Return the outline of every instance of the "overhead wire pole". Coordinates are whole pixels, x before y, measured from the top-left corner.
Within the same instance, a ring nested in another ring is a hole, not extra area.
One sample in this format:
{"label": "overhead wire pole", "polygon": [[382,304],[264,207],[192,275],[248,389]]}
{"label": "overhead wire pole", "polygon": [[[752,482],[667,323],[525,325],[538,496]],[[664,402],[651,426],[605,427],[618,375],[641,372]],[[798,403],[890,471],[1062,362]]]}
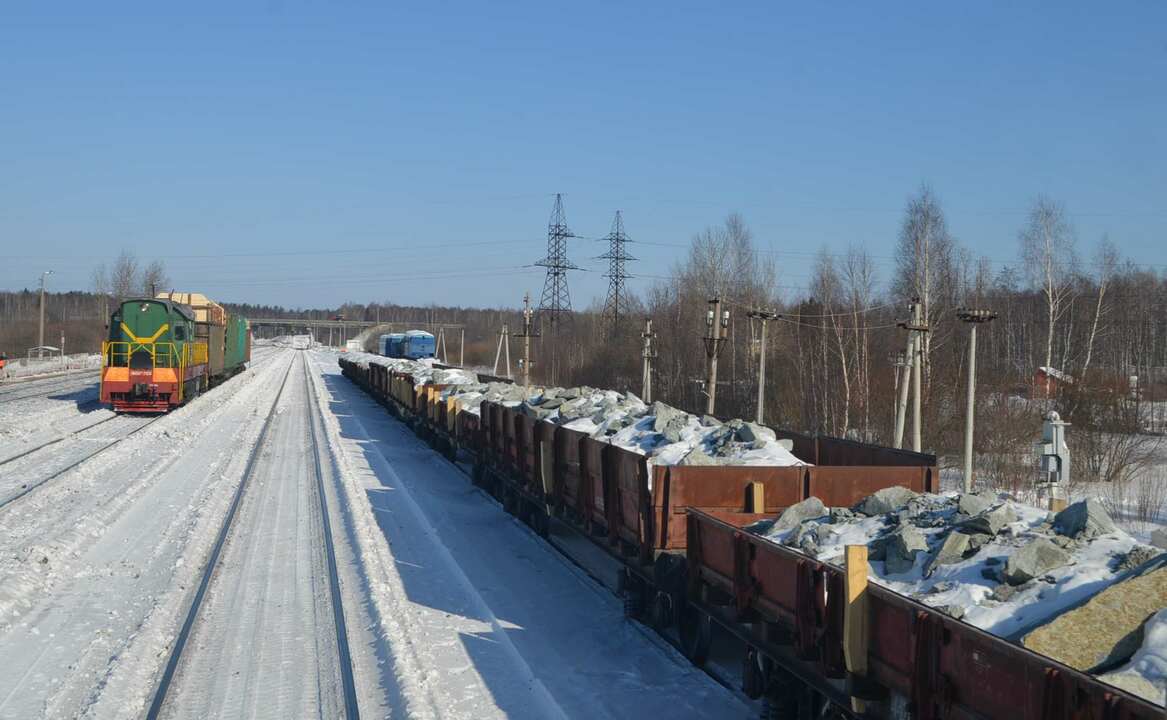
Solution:
{"label": "overhead wire pole", "polygon": [[602,316],[610,336],[618,335],[622,309],[626,304],[625,280],[634,277],[626,274],[626,262],[637,260],[627,252],[625,245],[631,241],[624,231],[622,212],[617,210],[609,235],[599,240],[609,242],[609,251],[597,258],[609,260],[609,271],[603,276],[609,278],[609,287]]}
{"label": "overhead wire pole", "polygon": [[706,414],[713,416],[715,411],[717,374],[717,361],[727,336],[729,312],[720,310],[722,301],[719,296],[710,300],[711,309],[707,311],[706,322],[707,330],[704,342],[708,361],[706,387],[707,405]]}
{"label": "overhead wire pole", "polygon": [[[530,369],[532,363],[530,357],[530,339],[533,337],[539,337],[541,334],[533,332],[532,325],[532,317],[533,313],[530,307],[530,294],[525,292],[524,297],[523,322],[523,332],[519,335],[523,340],[523,348],[522,371],[524,391],[529,397],[530,389]],[[508,367],[509,365],[509,344],[508,346]]]}
{"label": "overhead wire pole", "polygon": [[40,297],[39,320],[38,345],[38,357],[43,357],[44,351],[44,329],[45,307],[45,286],[47,276],[53,274],[53,270],[49,270],[42,273],[40,279]]}
{"label": "overhead wire pole", "polygon": [[766,356],[767,324],[769,320],[777,319],[779,315],[771,311],[757,310],[752,310],[747,313],[749,318],[760,320],[759,359],[759,371],[756,416],[756,424],[763,425],[764,407],[765,370]]}
{"label": "overhead wire pole", "polygon": [[907,343],[904,357],[906,362],[902,384],[899,386],[894,443],[895,448],[902,448],[906,424],[907,408],[910,390],[915,341],[915,332],[909,327],[915,315],[915,298],[908,306],[909,320],[897,323],[898,327],[907,330]]}
{"label": "overhead wire pole", "polygon": [[652,320],[646,317],[644,331],[641,335],[643,339],[642,360],[643,364],[642,377],[642,398],[645,403],[652,403],[652,361],[656,356],[656,351],[652,348],[652,343],[656,335],[652,330]]}
{"label": "overhead wire pole", "polygon": [[[909,307],[911,314],[911,321],[896,323],[899,327],[909,330],[908,352],[909,356],[913,422],[912,449],[916,452],[922,452],[922,421],[921,414],[922,398],[923,334],[930,330],[923,322],[920,302],[918,298],[913,298]],[[901,405],[905,409],[897,423],[897,447],[902,447],[903,426],[906,422],[903,417],[906,413],[906,396],[907,391],[906,387],[901,389]]]}
{"label": "overhead wire pole", "polygon": [[964,447],[963,490],[966,494],[972,492],[973,478],[973,446],[975,406],[976,360],[976,334],[978,325],[988,323],[997,317],[997,313],[989,310],[961,308],[957,310],[957,318],[970,325],[968,383]]}
{"label": "overhead wire pole", "polygon": [[492,374],[497,377],[500,358],[503,354],[505,344],[506,372],[505,378],[512,379],[511,370],[509,343],[509,330],[508,325],[504,323],[499,334],[499,339]]}

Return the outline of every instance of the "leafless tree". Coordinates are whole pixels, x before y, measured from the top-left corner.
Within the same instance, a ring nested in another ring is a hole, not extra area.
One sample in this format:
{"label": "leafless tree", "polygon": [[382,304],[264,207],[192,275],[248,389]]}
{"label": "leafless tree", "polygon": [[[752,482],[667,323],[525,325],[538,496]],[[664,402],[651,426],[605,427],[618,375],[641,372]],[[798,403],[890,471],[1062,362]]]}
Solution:
{"label": "leafless tree", "polygon": [[1045,347],[1045,367],[1054,367],[1054,342],[1058,323],[1071,307],[1075,263],[1073,230],[1067,220],[1064,206],[1045,196],[1038,198],[1031,208],[1026,226],[1020,232],[1021,259],[1032,284],[1041,294],[1045,302],[1047,329]]}
{"label": "leafless tree", "polygon": [[110,290],[115,298],[120,299],[135,295],[140,288],[139,277],[139,265],[137,259],[131,252],[123,250],[115,261],[109,276]]}
{"label": "leafless tree", "polygon": [[1098,335],[1100,321],[1106,313],[1106,308],[1104,304],[1107,292],[1116,273],[1118,264],[1118,253],[1117,249],[1108,237],[1104,236],[1097,250],[1094,263],[1095,276],[1094,280],[1097,285],[1097,294],[1093,317],[1086,346],[1086,354],[1080,372],[1082,382],[1087,382],[1087,374],[1091,363],[1095,341]]}
{"label": "leafless tree", "polygon": [[160,260],[153,260],[145,269],[142,274],[141,287],[141,291],[143,295],[152,296],[158,292],[166,289],[170,282],[165,269],[164,263]]}
{"label": "leafless tree", "polygon": [[909,198],[900,232],[897,256],[897,273],[892,291],[901,299],[916,297],[920,299],[923,322],[932,328],[931,332],[924,334],[923,362],[927,373],[935,339],[948,314],[947,300],[953,293],[954,265],[954,240],[949,232],[945,215],[934,192],[927,184],[923,184],[916,195]]}

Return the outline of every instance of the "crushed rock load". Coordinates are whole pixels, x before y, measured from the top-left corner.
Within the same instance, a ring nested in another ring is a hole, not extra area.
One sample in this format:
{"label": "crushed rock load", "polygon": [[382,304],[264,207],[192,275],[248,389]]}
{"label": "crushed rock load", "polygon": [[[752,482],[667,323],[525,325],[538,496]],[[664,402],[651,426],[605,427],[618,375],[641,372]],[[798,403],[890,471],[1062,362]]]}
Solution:
{"label": "crushed rock load", "polygon": [[790,452],[790,443],[777,440],[774,432],[768,428],[738,419],[723,423],[709,416],[699,417],[655,401],[638,419],[631,412],[618,417],[617,421],[598,424],[593,436],[606,437],[614,444],[649,457],[649,463],[656,465],[712,465],[793,466],[806,464]]}
{"label": "crushed rock load", "polygon": [[[1143,643],[1144,624],[1167,606],[1167,563],[1161,561],[1100,592],[1083,605],[1067,612],[1025,636],[1022,642],[1026,647],[1081,671],[1089,672],[1113,667],[1130,659]],[[1167,675],[1167,665],[1162,670]]]}
{"label": "crushed rock load", "polygon": [[1141,645],[1123,666],[1099,676],[1103,681],[1154,702],[1162,704],[1167,693],[1167,609],[1161,609],[1143,624]]}
{"label": "crushed rock load", "polygon": [[[1045,637],[1039,628],[1081,604],[1109,586],[1122,598],[1120,581],[1159,562],[1164,566],[1154,582],[1167,582],[1167,553],[1139,542],[1115,526],[1099,503],[1091,500],[1073,504],[1057,515],[1016,502],[1008,496],[991,493],[966,494],[918,494],[904,488],[885,488],[848,508],[829,508],[813,497],[787,509],[774,520],[755,524],[750,529],[768,539],[827,562],[840,562],[848,545],[867,544],[871,580],[996,635],[1011,639]],[[1123,601],[1131,606],[1124,623],[1128,633],[1167,602],[1140,585],[1141,599]],[[1167,647],[1147,648],[1142,665],[1131,664],[1135,676],[1145,670],[1152,684],[1167,679]],[[1069,647],[1089,646],[1086,658],[1109,657],[1116,642],[1092,640],[1093,631],[1109,635],[1101,628],[1089,628],[1080,639],[1062,637]],[[1135,647],[1129,642],[1117,655],[1129,657]],[[1073,634],[1064,628],[1079,623],[1066,619],[1061,635]],[[1167,619],[1155,631],[1167,637]],[[1083,626],[1105,624],[1086,621]]]}

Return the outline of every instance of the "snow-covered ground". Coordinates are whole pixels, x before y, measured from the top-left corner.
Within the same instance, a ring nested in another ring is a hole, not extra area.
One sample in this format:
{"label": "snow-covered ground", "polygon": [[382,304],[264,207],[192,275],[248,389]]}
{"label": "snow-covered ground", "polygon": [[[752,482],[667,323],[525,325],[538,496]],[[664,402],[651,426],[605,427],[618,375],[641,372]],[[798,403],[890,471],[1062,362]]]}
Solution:
{"label": "snow-covered ground", "polygon": [[[470,485],[463,473],[423,445],[338,372],[335,352],[258,347],[251,369],[0,510],[0,718],[142,717],[224,517],[281,383],[288,379],[163,711],[170,717],[339,717],[333,627],[321,573],[319,511],[310,464],[307,413],[315,412],[358,701],[364,717],[478,718],[483,717],[747,717],[748,707],[641,626],[622,621],[619,602]],[[0,407],[4,423],[17,428],[0,437],[0,460],[104,418],[85,393],[96,393],[91,382],[75,396],[57,393]],[[87,431],[114,440],[120,418]],[[72,438],[53,445],[72,458],[84,440]],[[318,394],[313,403],[299,374],[306,365]]]}
{"label": "snow-covered ground", "polygon": [[95,370],[101,367],[101,355],[97,353],[81,353],[42,359],[20,358],[9,358],[4,371],[5,377],[9,379],[28,378],[44,375],[67,373],[88,370]]}

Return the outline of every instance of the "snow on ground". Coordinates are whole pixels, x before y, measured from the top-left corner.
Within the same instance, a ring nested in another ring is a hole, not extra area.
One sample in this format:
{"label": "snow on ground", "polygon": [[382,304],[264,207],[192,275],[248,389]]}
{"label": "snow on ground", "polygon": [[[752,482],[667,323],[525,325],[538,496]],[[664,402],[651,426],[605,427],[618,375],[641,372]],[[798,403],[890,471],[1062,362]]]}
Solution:
{"label": "snow on ground", "polygon": [[265,399],[274,393],[286,362],[263,362],[123,442],[116,452],[106,452],[0,511],[0,657],[20,659],[0,672],[0,718],[73,717],[140,717],[179,619],[187,591],[193,585],[258,430],[255,418]]}
{"label": "snow on ground", "polygon": [[[74,717],[115,718],[142,717],[258,433],[289,367],[307,354],[317,398],[326,485],[359,700],[364,717],[476,718],[483,717],[746,717],[746,706],[643,627],[622,621],[620,603],[470,485],[465,475],[420,443],[337,371],[335,352],[259,348],[249,370],[0,511],[0,718]],[[317,497],[308,485],[307,400],[301,377],[294,368],[208,594],[175,680],[168,716],[336,716],[333,628],[322,593]],[[16,418],[24,425],[38,425],[42,415],[56,417],[56,430],[65,435],[85,412],[76,402],[39,400]]]}
{"label": "snow on ground", "polygon": [[43,375],[56,374],[86,370],[94,370],[100,368],[102,360],[100,353],[82,353],[42,359],[18,358],[10,358],[5,366],[6,378],[28,378]]}
{"label": "snow on ground", "polygon": [[310,447],[305,441],[309,431],[308,412],[317,412],[310,404],[304,384],[305,362],[296,361],[278,405],[278,410],[235,520],[167,700],[164,718],[250,717],[259,714],[283,717],[341,717],[343,708],[336,643],[320,513]]}
{"label": "snow on ground", "polygon": [[373,591],[373,604],[400,693],[398,709],[410,717],[688,717],[746,717],[747,707],[644,628],[624,621],[617,599],[580,572],[478,490],[448,461],[428,449],[358,388],[340,375],[331,358],[321,353],[320,364],[331,416],[326,419],[344,479],[344,493],[353,516]]}

